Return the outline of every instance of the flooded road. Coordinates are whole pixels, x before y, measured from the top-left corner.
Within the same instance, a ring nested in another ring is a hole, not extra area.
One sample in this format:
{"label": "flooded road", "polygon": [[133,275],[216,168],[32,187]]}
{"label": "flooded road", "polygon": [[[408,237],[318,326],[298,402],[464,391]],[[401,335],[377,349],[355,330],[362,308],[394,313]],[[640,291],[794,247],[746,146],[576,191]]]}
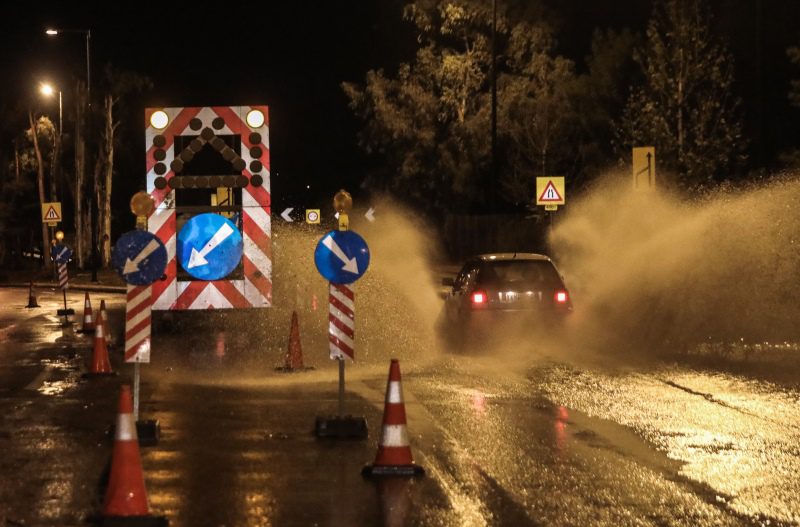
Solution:
{"label": "flooded road", "polygon": [[[319,440],[312,435],[316,417],[333,415],[337,409],[337,373],[313,316],[301,316],[305,362],[316,369],[288,374],[278,373],[289,333],[287,312],[276,309],[264,323],[243,329],[237,316],[221,314],[199,321],[165,321],[154,336],[152,364],[142,365],[141,419],[159,419],[162,431],[160,443],[140,449],[151,508],[177,526],[358,525],[800,525],[797,473],[800,468],[798,390],[794,384],[675,361],[625,364],[612,360],[576,363],[531,346],[484,355],[461,355],[458,350],[386,349],[361,335],[373,351],[347,367],[346,413],[367,418],[368,440]],[[6,309],[3,321],[15,327],[0,344],[0,452],[0,518],[8,525],[82,525],[101,508],[103,480],[113,445],[109,429],[114,422],[119,385],[132,379],[132,366],[122,364],[120,346],[112,347],[111,359],[118,376],[98,379],[83,378],[90,351],[89,337],[63,338],[55,315],[56,301],[45,296],[37,313]],[[377,482],[362,478],[360,469],[375,458],[382,417],[389,358],[400,358],[409,436],[415,461],[426,469],[426,478]],[[121,337],[122,296],[103,295],[110,307],[116,340]],[[2,289],[4,306],[25,305],[27,291]],[[82,296],[72,295],[78,314]]]}

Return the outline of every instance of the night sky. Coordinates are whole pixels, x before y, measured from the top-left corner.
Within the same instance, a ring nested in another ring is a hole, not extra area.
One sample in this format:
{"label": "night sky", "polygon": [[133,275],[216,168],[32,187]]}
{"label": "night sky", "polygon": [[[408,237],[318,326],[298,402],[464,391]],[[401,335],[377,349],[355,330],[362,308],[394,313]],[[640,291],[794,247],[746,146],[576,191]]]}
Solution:
{"label": "night sky", "polygon": [[[351,116],[339,84],[343,81],[363,81],[366,70],[383,67],[392,72],[399,61],[413,57],[416,36],[410,24],[401,20],[403,0],[329,2],[212,2],[209,8],[198,3],[7,2],[0,26],[5,44],[0,68],[3,103],[25,98],[45,111],[49,108],[34,90],[38,82],[46,78],[62,86],[66,120],[68,115],[73,77],[85,78],[85,38],[77,33],[46,37],[45,26],[92,29],[91,52],[94,101],[99,101],[101,71],[106,62],[149,76],[155,88],[127,101],[119,115],[127,118],[120,133],[132,145],[129,156],[119,151],[120,194],[136,190],[144,184],[143,108],[149,106],[191,106],[269,104],[270,110],[273,202],[278,206],[310,206],[323,195],[326,201],[340,187],[356,190],[363,177],[364,158],[356,146],[357,121]],[[739,89],[746,102],[748,134],[762,133],[753,150],[766,160],[798,139],[798,110],[791,110],[785,100],[790,78],[800,78],[800,71],[791,71],[784,51],[788,45],[800,43],[800,20],[796,1],[764,0],[761,26],[753,8],[759,0],[713,0],[718,26],[736,54]],[[547,2],[559,26],[559,51],[580,63],[587,54],[594,27],[629,27],[644,32],[651,2],[562,0]],[[760,61],[756,45],[759,27],[762,35]]]}

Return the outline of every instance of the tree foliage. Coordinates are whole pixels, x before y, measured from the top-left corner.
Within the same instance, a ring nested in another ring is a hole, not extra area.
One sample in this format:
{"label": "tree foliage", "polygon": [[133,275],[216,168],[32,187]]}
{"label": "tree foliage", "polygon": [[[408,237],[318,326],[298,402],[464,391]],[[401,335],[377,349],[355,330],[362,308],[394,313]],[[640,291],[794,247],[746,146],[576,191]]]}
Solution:
{"label": "tree foliage", "polygon": [[[793,106],[800,108],[800,80],[795,79],[791,81],[791,86],[789,94],[789,99]],[[797,66],[800,66],[800,47],[794,46],[786,50],[791,63]]]}
{"label": "tree foliage", "polygon": [[545,23],[498,13],[496,31],[498,122],[499,181],[491,181],[491,41],[492,19],[491,3],[460,0],[420,1],[407,5],[403,16],[417,28],[419,46],[413,61],[401,64],[393,77],[382,70],[367,72],[365,84],[344,83],[343,87],[354,113],[365,122],[358,139],[365,152],[381,157],[381,168],[373,172],[367,180],[368,186],[392,191],[429,210],[455,210],[486,203],[498,188],[507,201],[523,204],[532,200],[535,175],[563,170],[564,162],[574,157],[567,144],[572,124],[568,85],[574,78],[573,64],[566,59],[553,56],[553,39]]}
{"label": "tree foliage", "polygon": [[709,27],[710,15],[700,0],[658,0],[647,29],[645,45],[636,51],[635,58],[644,76],[643,84],[632,90],[615,132],[619,153],[626,157],[633,146],[655,145],[658,165],[674,173],[677,185],[685,189],[701,188],[725,177],[743,158],[744,143],[738,109],[741,103],[731,90],[734,78],[732,56],[712,35]]}

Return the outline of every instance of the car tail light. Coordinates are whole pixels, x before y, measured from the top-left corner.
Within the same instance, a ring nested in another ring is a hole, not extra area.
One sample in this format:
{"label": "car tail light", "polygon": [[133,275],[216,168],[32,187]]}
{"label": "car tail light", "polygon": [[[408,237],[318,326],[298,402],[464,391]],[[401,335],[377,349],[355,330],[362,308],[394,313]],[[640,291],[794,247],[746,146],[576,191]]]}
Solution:
{"label": "car tail light", "polygon": [[474,307],[480,307],[485,306],[488,302],[488,297],[485,291],[478,290],[473,292],[471,296],[471,302]]}
{"label": "car tail light", "polygon": [[557,290],[554,295],[554,300],[556,304],[567,304],[569,299],[568,292],[565,290]]}

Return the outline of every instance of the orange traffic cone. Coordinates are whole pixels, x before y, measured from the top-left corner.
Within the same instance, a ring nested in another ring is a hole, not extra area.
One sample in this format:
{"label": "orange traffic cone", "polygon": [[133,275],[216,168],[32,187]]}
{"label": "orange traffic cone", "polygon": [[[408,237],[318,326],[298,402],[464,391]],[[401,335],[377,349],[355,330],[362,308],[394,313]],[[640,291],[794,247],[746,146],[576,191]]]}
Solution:
{"label": "orange traffic cone", "polygon": [[34,294],[33,289],[33,283],[34,282],[30,281],[29,292],[29,300],[28,304],[25,308],[36,308],[40,307],[37,302],[37,300]]}
{"label": "orange traffic cone", "polygon": [[297,312],[293,311],[292,315],[290,333],[287,351],[285,357],[285,362],[284,366],[276,368],[277,371],[290,372],[307,369],[314,369],[304,367],[303,360],[302,347],[300,338],[299,321]]}
{"label": "orange traffic cone", "polygon": [[102,321],[103,327],[104,336],[107,348],[111,345],[110,339],[109,320],[108,318],[104,299],[101,299],[100,307],[99,312],[99,321]]}
{"label": "orange traffic cone", "polygon": [[94,320],[88,290],[85,294],[85,303],[82,329],[78,331],[82,333],[89,333],[95,330],[95,324]]}
{"label": "orange traffic cone", "polygon": [[398,359],[392,359],[389,372],[386,393],[382,429],[375,461],[372,465],[365,466],[362,471],[363,476],[411,476],[424,475],[424,469],[413,462],[406,425],[406,413],[403,399],[399,363]]}
{"label": "orange traffic cone", "polygon": [[108,351],[104,334],[104,325],[102,315],[99,315],[97,323],[95,325],[95,334],[91,368],[88,375],[109,375],[113,374],[109,358]]}
{"label": "orange traffic cone", "polygon": [[133,414],[133,406],[130,385],[122,385],[120,395],[115,433],[115,439],[108,485],[106,491],[102,514],[103,518],[102,525],[166,525],[165,518],[150,516],[139,448],[136,424]]}

